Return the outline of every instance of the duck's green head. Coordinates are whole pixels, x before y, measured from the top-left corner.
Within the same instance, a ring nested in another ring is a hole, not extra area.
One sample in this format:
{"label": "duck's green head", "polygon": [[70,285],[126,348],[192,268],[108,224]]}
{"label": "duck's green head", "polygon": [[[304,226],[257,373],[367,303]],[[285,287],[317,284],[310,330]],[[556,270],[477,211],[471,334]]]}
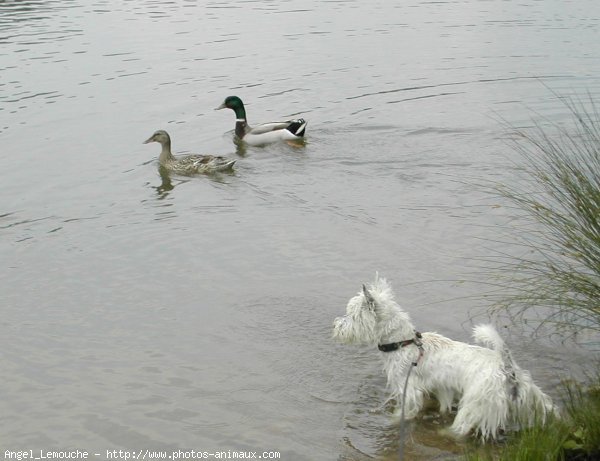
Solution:
{"label": "duck's green head", "polygon": [[220,106],[215,109],[217,110],[227,108],[231,109],[235,112],[237,117],[245,119],[245,110],[244,105],[242,101],[239,97],[235,96],[228,96]]}

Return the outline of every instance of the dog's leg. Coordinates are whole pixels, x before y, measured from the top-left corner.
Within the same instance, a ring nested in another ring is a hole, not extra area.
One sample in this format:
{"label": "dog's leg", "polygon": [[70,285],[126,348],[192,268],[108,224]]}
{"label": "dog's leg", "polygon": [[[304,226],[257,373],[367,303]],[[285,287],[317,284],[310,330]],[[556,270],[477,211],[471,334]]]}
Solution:
{"label": "dog's leg", "polygon": [[444,389],[438,391],[434,393],[439,403],[440,409],[440,413],[444,414],[449,412],[451,410],[454,399],[454,392],[448,389]]}
{"label": "dog's leg", "polygon": [[528,374],[521,377],[519,389],[520,391],[516,398],[511,400],[511,421],[515,421],[520,425],[530,426],[537,422],[544,423],[549,415],[559,416],[557,409],[552,403],[551,399],[545,394],[541,390],[538,386],[534,384]]}
{"label": "dog's leg", "polygon": [[466,436],[472,431],[478,434],[484,440],[491,438],[496,438],[499,430],[505,430],[509,410],[506,397],[502,388],[497,392],[488,392],[486,396],[480,392],[480,389],[471,390],[472,392],[466,392],[459,403],[459,407],[454,422],[451,427],[452,431],[459,436]]}
{"label": "dog's leg", "polygon": [[466,414],[463,408],[459,407],[453,423],[450,428],[451,432],[458,437],[463,437],[469,434],[475,425],[470,416]]}
{"label": "dog's leg", "polygon": [[398,404],[393,414],[399,418],[402,416],[402,404],[404,404],[404,417],[407,419],[411,419],[415,418],[424,405],[424,395],[422,391],[414,388],[413,386],[409,384],[404,399],[401,393],[398,394],[397,399]]}

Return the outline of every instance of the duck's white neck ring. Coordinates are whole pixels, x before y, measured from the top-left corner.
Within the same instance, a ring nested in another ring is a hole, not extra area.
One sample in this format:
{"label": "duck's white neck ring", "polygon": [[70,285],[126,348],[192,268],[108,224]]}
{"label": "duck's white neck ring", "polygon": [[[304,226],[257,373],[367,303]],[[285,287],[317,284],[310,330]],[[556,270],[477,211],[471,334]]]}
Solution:
{"label": "duck's white neck ring", "polygon": [[236,122],[246,122],[246,119],[244,118],[238,118],[237,117]]}

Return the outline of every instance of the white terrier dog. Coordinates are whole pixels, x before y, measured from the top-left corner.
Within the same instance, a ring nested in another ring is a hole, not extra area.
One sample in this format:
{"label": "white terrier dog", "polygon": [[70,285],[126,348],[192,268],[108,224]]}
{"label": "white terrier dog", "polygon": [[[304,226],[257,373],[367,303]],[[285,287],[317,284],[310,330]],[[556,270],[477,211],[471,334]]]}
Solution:
{"label": "white terrier dog", "polygon": [[549,412],[555,412],[550,398],[534,383],[529,373],[518,366],[513,360],[510,352],[492,325],[479,325],[474,328],[474,340],[488,347],[481,347],[452,340],[434,332],[418,333],[408,315],[394,300],[393,292],[385,279],[377,277],[374,283],[349,300],[346,310],[346,315],[335,319],[333,337],[343,343],[378,346],[384,365],[391,394],[388,401],[393,399],[399,404],[404,401],[404,413],[406,418],[414,418],[423,406],[425,397],[430,394],[437,398],[442,413],[449,411],[453,403],[458,401],[458,409],[451,429],[454,434],[463,437],[472,431],[483,439],[496,438],[500,431],[505,431],[515,424],[531,425],[537,417],[543,422]]}

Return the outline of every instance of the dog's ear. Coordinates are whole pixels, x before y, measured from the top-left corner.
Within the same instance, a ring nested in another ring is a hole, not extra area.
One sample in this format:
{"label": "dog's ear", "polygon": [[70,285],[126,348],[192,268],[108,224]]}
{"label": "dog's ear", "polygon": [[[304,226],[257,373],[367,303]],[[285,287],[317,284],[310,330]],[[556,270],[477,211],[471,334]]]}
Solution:
{"label": "dog's ear", "polygon": [[370,309],[374,310],[375,306],[375,300],[374,298],[367,288],[363,283],[362,288],[363,294],[365,298],[367,304]]}

